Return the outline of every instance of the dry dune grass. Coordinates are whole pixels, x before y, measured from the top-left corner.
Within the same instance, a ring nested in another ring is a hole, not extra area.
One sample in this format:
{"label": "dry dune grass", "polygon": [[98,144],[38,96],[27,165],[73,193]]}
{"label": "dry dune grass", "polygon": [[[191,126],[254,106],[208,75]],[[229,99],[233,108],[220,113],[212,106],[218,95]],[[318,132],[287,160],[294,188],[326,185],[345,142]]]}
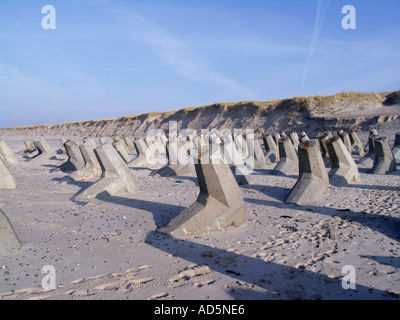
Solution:
{"label": "dry dune grass", "polygon": [[353,92],[341,92],[334,95],[324,96],[319,95],[307,97],[297,97],[292,99],[300,108],[308,111],[311,116],[315,116],[327,114],[334,114],[342,111],[354,109],[364,110],[370,106],[375,106],[377,107],[382,105],[382,96],[376,93],[364,93],[351,91]]}

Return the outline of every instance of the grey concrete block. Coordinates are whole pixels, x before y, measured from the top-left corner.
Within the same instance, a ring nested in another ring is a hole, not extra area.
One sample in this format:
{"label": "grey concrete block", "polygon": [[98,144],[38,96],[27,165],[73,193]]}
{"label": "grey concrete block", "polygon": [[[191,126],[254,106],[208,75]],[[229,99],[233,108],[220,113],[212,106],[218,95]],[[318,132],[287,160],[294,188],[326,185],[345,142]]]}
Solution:
{"label": "grey concrete block", "polygon": [[150,151],[144,139],[139,139],[134,142],[136,151],[137,153],[137,157],[128,163],[131,166],[146,166],[151,165],[154,160],[154,153]]}
{"label": "grey concrete block", "polygon": [[349,134],[343,130],[339,130],[337,133],[337,134],[342,140],[345,146],[348,150],[351,155],[352,152],[352,145],[350,139]]}
{"label": "grey concrete block", "polygon": [[11,223],[5,214],[0,208],[0,259],[10,256],[15,253],[19,251],[21,247],[20,241],[13,228]]}
{"label": "grey concrete block", "polygon": [[329,188],[329,178],[323,161],[318,142],[314,140],[309,140],[299,144],[299,158],[300,170],[299,178],[285,202],[300,205],[305,205],[312,204],[328,194]]}
{"label": "grey concrete block", "polygon": [[246,222],[245,210],[242,195],[231,171],[228,165],[219,160],[217,165],[213,163],[213,159],[210,157],[205,165],[202,160],[208,155],[201,154],[195,167],[200,189],[199,195],[196,201],[176,217],[171,220],[166,226],[159,230],[162,232],[178,238],[182,237],[195,236],[217,231],[223,230],[231,226],[238,226]]}
{"label": "grey concrete block", "polygon": [[276,144],[272,135],[269,134],[263,137],[263,141],[265,149],[266,154],[266,158],[269,159],[270,163],[275,162],[275,163],[279,162],[280,158],[279,157],[279,150],[277,142]]}
{"label": "grey concrete block", "polygon": [[121,140],[117,140],[112,143],[112,144],[115,149],[124,161],[125,163],[129,163],[134,159],[133,157],[129,155],[129,151],[125,143]]}
{"label": "grey concrete block", "polygon": [[93,198],[103,192],[107,192],[111,195],[119,193],[132,193],[137,191],[140,189],[132,172],[109,142],[96,148],[95,152],[102,168],[103,172],[100,180],[95,183],[91,186],[84,190],[74,197],[77,200],[81,200]]}
{"label": "grey concrete block", "polygon": [[360,178],[357,166],[343,142],[339,137],[333,137],[327,141],[328,150],[332,165],[332,169],[328,173],[329,177],[329,181],[332,186],[342,187],[352,183],[359,182]]}
{"label": "grey concrete block", "polygon": [[357,133],[353,131],[349,135],[352,148],[352,153],[359,156],[363,157],[365,154],[364,148],[362,143]]}
{"label": "grey concrete block", "polygon": [[4,160],[0,158],[0,190],[6,190],[15,189],[17,186],[16,182],[13,176]]}
{"label": "grey concrete block", "polygon": [[282,137],[279,141],[279,150],[280,160],[278,164],[274,167],[273,172],[277,174],[290,175],[295,175],[299,173],[299,164],[298,157],[295,150],[294,146],[290,138],[286,136],[287,137]]}
{"label": "grey concrete block", "polygon": [[400,162],[400,132],[399,132],[397,133],[396,134],[394,144],[392,151],[394,157],[396,161],[396,162]]}
{"label": "grey concrete block", "polygon": [[375,154],[374,164],[371,170],[371,174],[378,174],[382,175],[392,173],[390,172],[396,171],[396,162],[393,155],[392,151],[390,148],[388,141],[386,137],[378,137],[374,140]]}
{"label": "grey concrete block", "polygon": [[28,158],[27,161],[36,162],[45,161],[50,159],[56,156],[56,152],[49,144],[46,139],[41,139],[39,140],[35,140],[34,143],[35,146],[38,151],[38,153],[32,157]]}
{"label": "grey concrete block", "polygon": [[17,158],[16,158],[15,154],[4,140],[0,140],[0,151],[7,162],[9,164],[14,164],[18,162]]}
{"label": "grey concrete block", "polygon": [[85,162],[85,166],[77,171],[71,173],[70,175],[73,179],[77,181],[91,179],[100,178],[102,174],[102,170],[94,150],[97,146],[93,139],[89,138],[83,144],[79,146],[80,149]]}

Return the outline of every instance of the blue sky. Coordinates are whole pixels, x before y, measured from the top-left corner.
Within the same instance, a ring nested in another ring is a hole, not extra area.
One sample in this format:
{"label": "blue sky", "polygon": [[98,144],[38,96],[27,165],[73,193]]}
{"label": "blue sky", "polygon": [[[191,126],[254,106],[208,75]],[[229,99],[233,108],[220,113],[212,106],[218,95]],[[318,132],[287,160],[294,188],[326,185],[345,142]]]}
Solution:
{"label": "blue sky", "polygon": [[[250,100],[266,100],[299,96],[326,95],[344,91],[380,92],[400,89],[400,1],[354,0],[279,0],[240,0],[112,1],[0,0],[0,127],[52,123],[110,118],[156,111],[176,110],[191,106],[198,106],[220,102]],[[343,30],[342,25],[342,7],[350,4],[356,8],[356,30]],[[56,10],[56,30],[42,29],[42,8],[46,5],[53,5]]]}

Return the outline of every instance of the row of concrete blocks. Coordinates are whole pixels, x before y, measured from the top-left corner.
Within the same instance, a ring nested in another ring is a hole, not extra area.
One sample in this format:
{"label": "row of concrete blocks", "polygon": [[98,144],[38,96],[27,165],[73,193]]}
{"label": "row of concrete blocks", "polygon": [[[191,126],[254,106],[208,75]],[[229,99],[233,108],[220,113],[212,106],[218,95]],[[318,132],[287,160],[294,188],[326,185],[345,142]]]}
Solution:
{"label": "row of concrete blocks", "polygon": [[[58,168],[64,171],[74,171],[71,176],[76,180],[99,178],[102,174],[102,170],[94,151],[96,145],[92,139],[85,139],[84,143],[80,146],[73,140],[64,141],[64,146],[69,156],[69,160]],[[339,186],[356,179],[356,173],[351,180],[343,172],[354,172],[356,167],[349,154],[344,152],[342,147],[337,146],[339,140],[335,139],[336,143],[327,144],[326,138],[329,134],[320,139],[320,144],[322,155],[328,155],[332,163],[331,178],[331,184]],[[397,169],[393,154],[400,151],[400,133],[396,134],[395,145],[391,152],[386,138],[377,137],[373,130],[369,140],[369,153],[374,152],[375,156],[375,161],[371,172],[377,174],[384,174]],[[148,165],[148,155],[150,148],[149,143],[145,143],[143,139],[139,139],[134,143],[125,137],[124,141],[126,146],[122,146],[121,141],[114,141],[113,146],[128,165]],[[293,134],[291,134],[292,138],[284,137],[279,140],[279,162],[275,167],[273,171],[287,175],[299,174],[299,158],[294,149]],[[232,143],[239,140],[228,137],[221,137],[224,147],[223,157],[230,166],[239,184],[250,184],[250,176],[245,173],[244,164],[240,162],[241,158],[239,150],[242,146]],[[15,181],[5,164],[17,162],[14,154],[4,141],[0,141],[0,152],[2,163],[0,185],[1,189],[11,189],[16,187]],[[187,164],[176,163],[171,165],[170,162],[159,170],[154,171],[152,175],[168,176],[173,175],[181,175],[189,173],[189,168]],[[48,159],[55,156],[56,152],[50,147],[46,140],[42,139],[34,142],[38,154],[30,158],[29,161]],[[136,148],[138,156],[131,161],[127,161],[128,148],[129,142]],[[268,135],[264,141],[268,146],[267,153],[273,149],[276,153],[276,144]],[[265,163],[261,149],[256,141],[254,146],[256,158],[262,159],[261,163]],[[176,150],[171,152],[170,148],[176,148],[177,144],[167,142],[167,157],[171,154],[177,154]],[[208,147],[208,143],[204,141],[195,145],[195,147]],[[375,142],[377,142],[377,150],[375,153]],[[240,165],[233,165],[234,161]],[[303,141],[309,141],[308,137]],[[338,178],[343,175],[344,179]],[[265,168],[264,164],[260,167]]]}
{"label": "row of concrete blocks", "polygon": [[[313,203],[327,194],[329,189],[329,185],[342,186],[353,183],[358,182],[360,179],[357,167],[349,151],[340,137],[336,136],[328,139],[325,143],[331,162],[331,171],[327,172],[322,155],[320,145],[317,140],[311,140],[301,143],[298,150],[299,170],[299,178],[285,202],[290,203],[300,205],[305,205]],[[386,137],[379,137],[372,135],[375,156],[374,163],[371,173],[376,174],[387,174],[396,170],[396,162]],[[291,156],[294,157],[294,151]]]}
{"label": "row of concrete blocks", "polygon": [[[17,185],[15,180],[10,170],[10,165],[14,164],[18,162],[17,158],[15,154],[7,144],[4,140],[0,140],[0,190],[11,189],[15,189]],[[38,150],[38,158],[40,158],[39,155],[42,154],[47,157],[48,154],[54,156],[52,148],[48,144],[46,140],[36,141],[37,146],[33,147],[32,145],[33,150]]]}
{"label": "row of concrete blocks", "polygon": [[[80,147],[74,140],[64,141],[64,146],[69,156],[69,160],[58,169],[65,171],[75,171],[71,176],[77,180],[99,178],[103,172],[93,151],[96,145],[92,139],[86,139]],[[375,161],[371,173],[384,174],[396,169],[394,155],[400,153],[400,133],[396,134],[395,145],[391,151],[384,137],[379,137],[372,130],[369,140],[369,154],[374,153]],[[148,165],[149,153],[152,146],[149,142],[145,143],[144,139],[140,139],[133,143],[126,137],[123,145],[121,140],[113,142],[113,146],[128,165]],[[279,156],[279,162],[275,167],[273,171],[287,175],[299,173],[299,164],[298,157],[294,148],[296,144],[295,138],[298,134],[292,133],[289,138],[285,136],[278,141],[279,147],[278,157],[274,157],[275,162]],[[223,157],[227,160],[239,184],[250,184],[250,177],[244,173],[242,160],[239,150],[244,150],[243,146],[248,144],[244,143],[227,135],[219,138],[224,147]],[[331,185],[344,185],[340,183],[342,179],[334,178],[345,172],[344,168],[354,168],[353,160],[332,142],[329,151],[326,138],[332,135],[327,134],[320,139],[320,145],[323,157],[328,156],[332,163]],[[180,164],[178,160],[174,165],[169,160],[167,165],[151,174],[154,175],[166,176],[173,175],[181,175],[189,173],[189,168],[187,164]],[[30,158],[29,161],[37,161],[54,157],[56,153],[49,145],[45,139],[34,141],[34,148],[38,149],[38,154]],[[3,163],[16,163],[16,157],[4,141],[0,141],[0,158]],[[2,170],[1,189],[11,189],[16,187],[15,181],[7,167],[3,165]],[[253,147],[256,160],[256,168],[265,168],[266,161],[263,153],[256,140]],[[276,154],[277,146],[270,135],[263,138],[267,154],[272,151]],[[198,142],[193,142],[196,148],[209,147],[205,139],[199,136]],[[171,148],[176,148],[177,144],[169,142],[166,149],[168,158],[173,154],[177,154],[176,150],[171,152]],[[129,146],[136,149],[138,156],[132,160],[128,159]],[[359,141],[358,136],[352,132],[353,141]],[[309,140],[305,134],[301,134],[303,142]],[[375,153],[375,140],[379,144]],[[343,137],[339,130],[338,134],[344,143]],[[233,165],[234,161],[240,165]],[[178,141],[181,146],[183,141]],[[187,148],[187,154],[191,153]],[[344,179],[348,182],[352,179]],[[26,142],[27,148],[30,144]],[[340,158],[347,159],[339,161]],[[346,171],[355,171],[350,169]]]}
{"label": "row of concrete blocks", "polygon": [[[214,161],[222,155],[215,153],[211,154],[206,146],[199,155],[195,168],[199,183],[200,191],[197,201],[191,205],[164,227],[160,231],[177,237],[202,234],[224,229],[229,226],[238,226],[246,221],[244,205],[238,186],[231,169],[222,161]],[[139,188],[132,172],[116,150],[109,142],[96,147],[91,139],[87,139],[77,150],[78,145],[72,140],[63,142],[69,158],[67,162],[60,166],[60,170],[76,170],[70,175],[81,178],[83,171],[94,173],[93,166],[97,161],[101,171],[101,178],[91,186],[73,197],[76,200],[87,200],[105,192],[111,194],[127,192],[132,193],[140,189]],[[54,154],[53,150],[45,142],[37,146],[41,155]],[[84,159],[85,164],[82,168],[81,154]]]}
{"label": "row of concrete blocks", "polygon": [[[276,133],[273,135],[270,134],[263,136],[264,144],[267,155],[273,162],[280,162],[280,152],[283,151],[279,149],[279,140],[286,137],[288,141],[290,141],[296,153],[298,152],[298,147],[300,143],[310,140],[305,131],[299,133],[295,132],[290,133],[288,136],[284,133]],[[364,151],[361,141],[358,136],[356,132],[347,133],[340,129],[337,134],[342,140],[348,150],[351,154],[357,154],[363,157]],[[319,139],[321,146],[321,150],[325,163],[329,164],[329,154],[325,145],[327,140],[333,137],[332,132],[327,132],[321,137]],[[277,172],[280,170],[280,166],[276,167]]]}
{"label": "row of concrete blocks", "polygon": [[[364,147],[356,132],[346,133],[342,130],[339,130],[335,137],[340,138],[350,157],[353,153],[361,156],[359,163],[364,163],[365,160],[370,159],[374,160],[374,165],[370,172],[374,174],[386,174],[396,170],[396,161],[400,163],[400,133],[397,132],[393,149],[391,150],[386,137],[378,137],[375,130],[371,131],[368,144],[368,153],[364,155]],[[298,145],[294,142],[293,133],[289,137],[285,136],[280,139],[279,148],[279,158],[282,158],[274,170],[287,175],[294,174],[298,174],[298,161],[296,155],[298,151]],[[334,149],[328,150],[328,141],[334,137],[331,132],[327,132],[322,136],[318,138],[323,159],[327,167],[332,167],[336,166],[335,161],[337,162],[337,157]],[[375,140],[379,142],[378,153],[375,152]],[[382,163],[389,163],[387,170],[381,169],[385,167]],[[310,140],[307,136],[303,141]],[[274,142],[269,142],[270,146]]]}
{"label": "row of concrete blocks", "polygon": [[[230,226],[238,226],[246,221],[243,200],[240,194],[237,183],[231,170],[223,161],[216,164],[214,160],[222,155],[212,154],[207,148],[199,154],[198,161],[195,165],[196,174],[199,182],[200,192],[196,202],[191,205],[159,231],[178,237],[182,237],[202,234],[224,229]],[[111,194],[125,192],[132,193],[140,189],[139,188],[132,172],[112,145],[108,143],[96,147],[91,139],[86,139],[83,144],[79,147],[85,161],[85,166],[76,170],[75,175],[82,169],[90,172],[88,165],[93,165],[97,161],[101,169],[101,179],[74,197],[77,200],[90,199],[104,192]],[[298,145],[299,173],[299,178],[286,201],[300,205],[313,203],[326,194],[329,187],[329,178],[323,161],[319,143],[314,140],[307,140]],[[339,137],[333,137],[326,143],[332,159],[336,157],[339,161],[333,161],[331,179],[336,176],[347,183],[357,180],[358,171],[348,151]],[[12,248],[18,247],[18,239],[5,216],[2,212],[0,222],[5,226],[1,238],[7,233],[12,242],[3,251],[7,253]],[[65,142],[70,164],[75,162],[73,158],[76,153],[76,145],[71,141]],[[375,154],[384,153],[387,148],[383,147],[385,139],[375,138]],[[39,155],[54,154],[51,148],[47,150],[48,144],[43,142],[37,144],[40,153],[34,159]],[[289,140],[285,137],[279,140],[279,144],[285,146]],[[347,169],[342,165],[347,163]],[[338,166],[333,165],[338,162]],[[97,167],[98,175],[100,171]],[[14,237],[9,235],[14,233]]]}
{"label": "row of concrete blocks", "polygon": [[[219,164],[214,163],[218,155],[212,154],[206,148],[201,154],[195,168],[200,188],[200,192],[197,200],[159,231],[178,237],[198,235],[224,229],[230,226],[238,226],[246,221],[243,201],[237,184],[230,168],[222,160]],[[105,143],[93,149],[102,170],[101,179],[72,198],[76,201],[84,201],[98,196],[102,194],[131,193],[138,191],[139,187],[132,171],[111,143]],[[65,142],[66,150],[71,161],[70,143]],[[90,142],[89,138],[81,147]],[[73,173],[71,177],[77,177]]]}

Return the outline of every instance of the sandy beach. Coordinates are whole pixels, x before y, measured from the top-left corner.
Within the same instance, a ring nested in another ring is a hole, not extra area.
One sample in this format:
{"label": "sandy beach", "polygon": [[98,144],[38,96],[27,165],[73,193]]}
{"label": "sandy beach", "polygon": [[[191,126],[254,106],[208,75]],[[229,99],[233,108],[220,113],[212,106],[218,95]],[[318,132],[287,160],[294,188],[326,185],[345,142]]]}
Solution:
{"label": "sandy beach", "polygon": [[[17,189],[0,191],[0,206],[10,220],[22,244],[21,251],[0,260],[0,299],[167,299],[197,300],[264,299],[399,299],[400,293],[400,170],[387,175],[373,175],[369,173],[373,160],[358,165],[362,182],[341,188],[330,186],[328,195],[311,206],[287,205],[285,201],[298,176],[279,176],[272,174],[273,164],[266,169],[257,169],[252,173],[252,184],[239,187],[245,203],[247,221],[244,225],[201,236],[176,239],[156,232],[197,199],[198,191],[197,180],[193,165],[189,175],[165,178],[148,176],[152,170],[160,167],[131,167],[141,190],[135,193],[100,197],[87,202],[70,201],[74,195],[94,182],[90,180],[76,182],[63,172],[49,172],[67,160],[67,154],[57,154],[57,158],[40,163],[25,162],[22,155],[18,155],[18,163],[10,166],[17,183]],[[56,271],[56,290],[42,289],[42,267],[52,265]],[[342,282],[344,277],[343,266],[354,266],[356,273],[356,289],[343,289]],[[15,153],[24,149],[24,136],[2,136]],[[61,149],[60,137],[45,137],[54,149]],[[379,132],[393,142],[395,129]],[[369,132],[361,132],[360,137],[365,144]]]}

